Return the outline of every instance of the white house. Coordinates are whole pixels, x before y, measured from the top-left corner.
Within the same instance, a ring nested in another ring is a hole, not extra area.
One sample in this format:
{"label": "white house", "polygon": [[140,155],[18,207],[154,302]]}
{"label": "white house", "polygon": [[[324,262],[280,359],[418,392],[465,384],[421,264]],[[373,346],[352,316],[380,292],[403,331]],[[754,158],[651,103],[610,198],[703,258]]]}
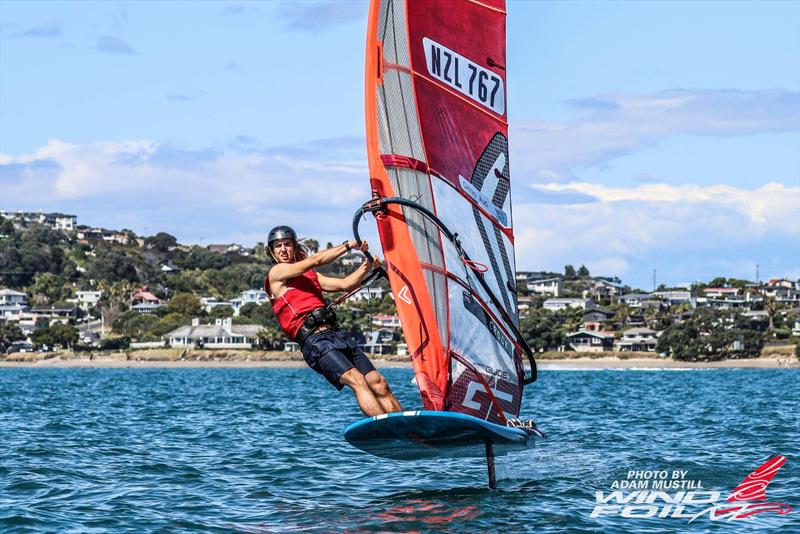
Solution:
{"label": "white house", "polygon": [[0,290],[0,306],[25,306],[27,303],[27,296],[25,293],[5,288]]}
{"label": "white house", "polygon": [[191,326],[180,327],[166,334],[163,338],[170,346],[176,347],[201,345],[206,348],[234,348],[245,349],[250,348],[257,343],[258,334],[262,329],[262,325],[233,325],[231,318],[217,319],[213,325],[209,324],[200,325],[199,319],[194,318]]}
{"label": "white house", "polygon": [[392,331],[383,328],[369,333],[365,343],[360,346],[367,354],[378,355],[388,354],[392,353],[392,347],[391,343],[394,339],[394,335]]}
{"label": "white house", "polygon": [[662,299],[670,306],[680,304],[687,303],[693,306],[695,303],[691,291],[666,290],[668,291],[657,291],[652,294]]}
{"label": "white house", "polygon": [[531,292],[538,295],[551,295],[557,298],[563,289],[563,281],[561,277],[550,278],[535,280],[531,280],[527,282],[527,289]]}
{"label": "white house", "polygon": [[622,337],[614,342],[615,349],[622,352],[631,351],[646,352],[651,352],[655,351],[657,341],[656,337],[657,335],[656,331],[646,328],[632,328],[624,331]]}
{"label": "white house", "polygon": [[619,301],[630,307],[641,307],[643,301],[650,300],[652,295],[645,293],[630,293],[621,296]]}
{"label": "white house", "polygon": [[361,287],[357,292],[353,294],[350,298],[354,300],[370,300],[372,299],[379,300],[383,297],[384,293],[384,289],[380,287]]}
{"label": "white house", "polygon": [[243,305],[252,302],[258,304],[268,300],[267,294],[264,290],[260,289],[250,289],[241,292],[238,300],[240,300]]}
{"label": "white house", "polygon": [[141,314],[148,314],[152,313],[156,310],[165,306],[165,305],[161,303],[147,302],[143,302],[138,304],[131,306],[131,310]]}
{"label": "white house", "polygon": [[398,329],[402,326],[401,325],[399,315],[388,315],[380,314],[374,316],[372,320],[372,324],[378,326],[379,328]]}
{"label": "white house", "polygon": [[201,297],[200,301],[204,308],[206,313],[211,313],[214,307],[225,306],[231,308],[234,312],[238,311],[236,305],[232,302],[224,301],[220,301],[214,297]]}
{"label": "white house", "polygon": [[587,309],[592,309],[595,305],[593,300],[580,298],[552,298],[546,300],[543,304],[543,308],[552,311],[556,311],[570,308]]}
{"label": "white house", "polygon": [[87,310],[92,307],[97,305],[99,301],[103,295],[103,291],[76,291],[76,301],[79,307],[84,310]]}
{"label": "white house", "polygon": [[[239,297],[230,301],[227,305],[230,305],[234,310],[234,316],[239,317],[241,308],[246,304],[252,303],[259,304],[269,300],[266,291],[259,289],[249,289],[241,292]],[[211,304],[212,309],[216,304],[214,302],[219,302],[215,300]]]}
{"label": "white house", "polygon": [[77,217],[74,215],[69,215],[60,213],[26,212],[11,212],[4,210],[0,210],[0,216],[14,221],[27,222],[34,222],[46,225],[52,228],[60,230],[73,230],[77,222]]}
{"label": "white house", "polygon": [[341,256],[339,260],[342,265],[349,266],[358,266],[364,263],[366,257],[362,254],[351,251]]}
{"label": "white house", "polygon": [[712,298],[730,297],[734,297],[739,295],[741,291],[739,288],[706,288],[703,292],[707,297]]}

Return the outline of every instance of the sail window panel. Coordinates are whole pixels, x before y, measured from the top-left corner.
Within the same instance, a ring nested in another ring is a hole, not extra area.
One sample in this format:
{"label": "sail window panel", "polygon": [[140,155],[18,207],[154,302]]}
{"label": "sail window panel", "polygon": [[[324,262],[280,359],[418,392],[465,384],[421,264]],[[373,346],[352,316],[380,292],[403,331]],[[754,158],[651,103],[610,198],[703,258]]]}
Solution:
{"label": "sail window panel", "polygon": [[382,42],[383,52],[385,61],[409,67],[407,31],[405,2],[401,0],[385,0],[380,3],[378,26],[378,35]]}
{"label": "sail window panel", "polygon": [[472,300],[468,291],[455,281],[449,280],[448,285],[449,296],[450,338],[450,349],[461,355],[478,369],[485,369],[487,365],[493,370],[508,373],[509,380],[514,384],[518,383],[516,366],[514,361],[513,344],[486,315],[477,303]]}
{"label": "sail window panel", "polygon": [[447,344],[448,326],[448,307],[446,282],[446,278],[442,273],[438,273],[428,269],[425,269],[424,273],[433,305],[438,329],[442,336],[442,342]]}
{"label": "sail window panel", "polygon": [[388,119],[386,115],[385,93],[383,87],[379,86],[376,91],[376,98],[377,118],[380,149],[380,153],[385,154],[392,153],[391,137],[389,127]]}
{"label": "sail window panel", "polygon": [[[403,212],[409,227],[412,239],[421,262],[444,268],[443,256],[440,246],[439,231],[435,224],[429,220],[417,210],[403,207]],[[427,175],[410,169],[393,168],[389,174],[395,193],[400,197],[412,200],[431,211],[434,211],[430,185],[430,181]]]}
{"label": "sail window panel", "polygon": [[391,4],[393,0],[381,0],[379,3],[379,14],[377,22],[377,34],[379,38],[383,39],[386,31],[387,25],[387,15],[391,10]]}
{"label": "sail window panel", "polygon": [[[380,146],[380,153],[385,154],[401,154],[425,162],[425,154],[413,99],[413,92],[409,74],[391,71],[387,75],[384,84],[376,89],[376,109]],[[394,118],[390,125],[388,114],[398,111],[398,101],[403,111],[402,116]],[[394,103],[387,102],[387,91],[394,99]]]}
{"label": "sail window panel", "polygon": [[[443,255],[440,247],[439,232],[437,226],[421,214],[418,210],[402,207],[404,217],[418,258],[421,263],[435,266],[444,269]],[[394,191],[398,196],[412,200],[433,212],[433,204],[428,175],[410,169],[396,168],[391,168],[389,174]],[[444,335],[447,331],[447,298],[445,280],[444,275],[425,269],[425,275],[427,287],[433,305],[439,331]]]}
{"label": "sail window panel", "polygon": [[[448,228],[457,230],[462,247],[471,259],[489,268],[483,277],[492,292],[498,299],[506,312],[513,318],[517,312],[516,308],[510,310],[511,305],[516,306],[515,294],[512,300],[507,282],[508,275],[502,263],[501,255],[498,250],[500,245],[494,243],[496,236],[489,239],[486,228],[491,228],[492,223],[480,213],[476,216],[474,207],[444,181],[436,179],[432,181],[437,208],[437,215]],[[461,261],[459,254],[448,240],[444,244],[445,260],[448,270],[469,283],[496,316],[500,318],[501,314],[482,287],[475,278],[476,274]],[[507,237],[501,233],[501,240],[507,252],[506,256],[513,258],[513,247]],[[516,287],[513,273],[510,278],[512,287]],[[494,262],[490,256],[490,249],[494,257]],[[507,294],[504,301],[502,290]]]}
{"label": "sail window panel", "polygon": [[404,97],[403,101],[406,109],[407,123],[412,152],[412,157],[421,161],[426,162],[425,152],[424,151],[417,112],[415,104],[414,93],[412,85],[412,78],[408,73],[400,72],[400,79],[401,87]]}
{"label": "sail window panel", "polygon": [[[389,132],[391,137],[391,153],[417,159],[423,158],[423,154],[420,148],[422,144],[419,137],[418,120],[414,103],[414,95],[411,87],[409,74],[395,70],[388,70],[384,75],[383,81],[385,113],[388,119]],[[411,135],[417,137],[412,141]],[[414,147],[418,148],[416,153]]]}

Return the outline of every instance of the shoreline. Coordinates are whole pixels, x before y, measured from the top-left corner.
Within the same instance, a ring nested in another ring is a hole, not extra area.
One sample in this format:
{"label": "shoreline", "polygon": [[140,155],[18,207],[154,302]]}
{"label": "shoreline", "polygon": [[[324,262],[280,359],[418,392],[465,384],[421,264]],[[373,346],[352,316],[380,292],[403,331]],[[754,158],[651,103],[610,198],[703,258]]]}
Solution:
{"label": "shoreline", "polygon": [[[76,355],[38,355],[20,360],[0,360],[0,369],[7,368],[160,368],[303,368],[307,365],[298,353],[271,353],[241,354],[215,353],[207,354],[188,353],[174,354],[130,354]],[[654,356],[636,357],[619,358],[615,356],[560,358],[537,358],[538,370],[545,370],[662,369],[732,369],[737,368],[760,369],[800,369],[800,360],[793,356],[775,355],[750,359],[739,359],[697,362],[687,362]],[[387,359],[371,358],[376,368],[412,368],[406,357],[391,356]]]}

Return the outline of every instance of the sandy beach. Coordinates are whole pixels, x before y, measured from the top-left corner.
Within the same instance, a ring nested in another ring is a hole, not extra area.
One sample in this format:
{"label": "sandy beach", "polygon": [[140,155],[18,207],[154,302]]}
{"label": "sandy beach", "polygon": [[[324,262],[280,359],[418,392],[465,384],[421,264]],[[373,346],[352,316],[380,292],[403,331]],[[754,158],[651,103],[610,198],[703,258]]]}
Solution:
{"label": "sandy beach", "polygon": [[[190,351],[174,349],[133,351],[126,353],[94,354],[76,353],[47,353],[17,354],[0,361],[0,368],[16,368],[20,367],[37,368],[301,368],[306,366],[301,354],[288,352],[242,351]],[[671,358],[662,358],[652,353],[628,353],[620,354],[598,353],[596,357],[586,356],[574,357],[575,353],[546,353],[536,358],[539,370],[639,369],[707,369],[730,368],[800,368],[800,362],[788,348],[778,347],[782,350],[765,350],[763,357],[751,359],[736,359],[708,362],[691,362],[677,361]],[[406,356],[391,355],[372,359],[376,367],[412,367]]]}

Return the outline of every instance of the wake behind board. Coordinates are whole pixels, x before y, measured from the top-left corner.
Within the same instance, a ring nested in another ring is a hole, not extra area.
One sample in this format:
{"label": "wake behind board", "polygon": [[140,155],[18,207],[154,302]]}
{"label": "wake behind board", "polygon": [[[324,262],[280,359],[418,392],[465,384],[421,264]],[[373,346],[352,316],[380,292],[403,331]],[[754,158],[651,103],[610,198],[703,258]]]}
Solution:
{"label": "wake behind board", "polygon": [[495,455],[502,455],[513,449],[523,448],[533,441],[527,432],[518,428],[511,428],[493,423],[462,413],[442,411],[407,411],[387,414],[363,419],[348,426],[344,433],[345,439],[353,446],[376,456],[398,460],[412,460],[441,457],[484,457],[487,453],[487,445],[492,446]]}

